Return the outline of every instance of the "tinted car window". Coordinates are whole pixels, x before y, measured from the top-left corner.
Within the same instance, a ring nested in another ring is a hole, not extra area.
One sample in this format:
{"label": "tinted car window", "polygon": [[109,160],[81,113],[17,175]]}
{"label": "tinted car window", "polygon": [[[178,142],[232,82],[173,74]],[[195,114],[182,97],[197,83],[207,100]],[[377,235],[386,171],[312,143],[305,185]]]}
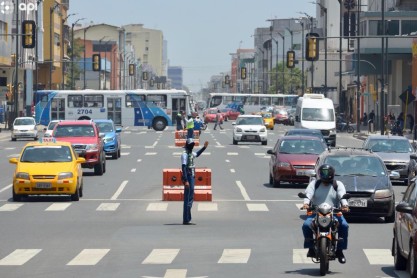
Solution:
{"label": "tinted car window", "polygon": [[264,125],[261,117],[245,117],[241,118],[238,118],[236,124],[237,125]]}
{"label": "tinted car window", "polygon": [[284,140],[286,139],[282,140],[279,147],[279,152],[281,153],[294,154],[318,154],[322,153],[325,149],[323,145],[320,141],[314,140]]}
{"label": "tinted car window", "polygon": [[412,202],[413,207],[415,203],[415,183],[413,183],[408,186],[405,193],[404,194],[403,201],[407,202],[408,203]]}
{"label": "tinted car window", "polygon": [[367,176],[385,176],[386,174],[384,167],[379,158],[375,157],[367,156],[330,156],[325,159],[324,163],[332,165],[335,169],[336,175],[344,175]]}
{"label": "tinted car window", "polygon": [[370,149],[374,152],[390,152],[407,153],[412,152],[414,151],[411,145],[408,140],[385,139],[376,139],[374,140],[369,140],[366,146],[366,148]]}

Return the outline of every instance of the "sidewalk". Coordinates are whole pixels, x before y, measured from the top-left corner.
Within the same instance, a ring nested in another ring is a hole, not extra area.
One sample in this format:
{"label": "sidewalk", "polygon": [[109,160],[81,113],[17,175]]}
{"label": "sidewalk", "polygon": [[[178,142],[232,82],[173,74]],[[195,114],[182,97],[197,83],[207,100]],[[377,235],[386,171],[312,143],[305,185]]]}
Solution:
{"label": "sidewalk", "polygon": [[[360,140],[364,140],[370,135],[380,135],[382,131],[378,130],[374,131],[376,132],[367,132],[369,131],[365,128],[367,127],[361,127],[361,131],[359,132],[354,131],[353,136],[354,137]],[[413,133],[411,133],[407,130],[408,131],[404,132],[404,137],[408,138],[410,142],[416,141],[417,140],[413,140]]]}

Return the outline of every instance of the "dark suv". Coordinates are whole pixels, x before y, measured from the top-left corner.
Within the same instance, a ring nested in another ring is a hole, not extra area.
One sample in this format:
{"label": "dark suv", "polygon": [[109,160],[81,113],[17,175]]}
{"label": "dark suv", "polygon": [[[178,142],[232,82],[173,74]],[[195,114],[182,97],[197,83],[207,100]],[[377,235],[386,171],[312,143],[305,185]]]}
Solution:
{"label": "dark suv", "polygon": [[329,164],[335,168],[335,180],[339,180],[345,185],[346,191],[352,197],[348,200],[350,212],[345,215],[358,216],[365,216],[384,217],[385,223],[394,222],[395,216],[395,198],[392,184],[390,179],[399,179],[400,176],[398,172],[387,170],[381,158],[371,151],[363,149],[347,148],[332,148],[325,151],[320,155],[315,167],[316,174],[319,167],[323,164]]}
{"label": "dark suv", "polygon": [[82,164],[82,168],[94,168],[94,173],[97,175],[102,175],[106,170],[106,162],[103,139],[101,138],[105,135],[100,136],[99,130],[96,124],[91,120],[77,120],[73,121],[63,121],[58,123],[54,129],[52,136],[58,140],[56,141],[66,141],[71,143],[74,149],[79,156],[85,158],[86,162]]}
{"label": "dark suv", "polygon": [[417,193],[416,179],[412,179],[406,190],[400,203],[396,207],[397,214],[396,215],[393,231],[392,254],[394,257],[394,265],[396,270],[406,270],[408,264],[408,268],[411,277],[416,278],[417,276],[417,259],[416,255],[417,249],[417,209],[416,205]]}

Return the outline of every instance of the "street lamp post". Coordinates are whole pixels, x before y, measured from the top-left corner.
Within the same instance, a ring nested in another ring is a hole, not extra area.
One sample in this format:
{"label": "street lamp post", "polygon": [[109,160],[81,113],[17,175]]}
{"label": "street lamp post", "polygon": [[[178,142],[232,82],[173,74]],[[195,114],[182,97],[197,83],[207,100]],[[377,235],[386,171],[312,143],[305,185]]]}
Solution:
{"label": "street lamp post", "polygon": [[[291,37],[291,43],[290,50],[293,50],[293,31],[291,29],[287,28],[285,29],[290,33]],[[292,82],[293,68],[291,68],[290,71],[290,77],[291,75],[290,82],[290,91],[291,95],[293,93]]]}
{"label": "street lamp post", "polygon": [[284,70],[285,63],[284,59],[285,55],[285,33],[283,36],[282,34],[278,32],[277,34],[281,37],[283,41],[282,48],[282,89],[281,93],[284,94],[285,92],[285,68]]}
{"label": "street lamp post", "polygon": [[385,33],[385,0],[382,0],[382,8],[381,13],[382,13],[381,17],[382,21],[382,30],[383,30],[381,38],[381,100],[380,107],[381,113],[380,117],[381,117],[380,121],[381,129],[381,135],[384,135],[385,131],[385,127],[384,116],[387,114],[386,107],[387,100],[386,99],[384,89],[385,91],[385,77],[384,79],[385,71],[384,67],[385,65],[384,61],[385,41],[385,37],[384,39]]}
{"label": "street lamp post", "polygon": [[304,40],[305,42],[304,33],[304,23],[303,18],[300,18],[298,21],[302,28],[302,36],[301,43],[302,43],[301,47],[302,53],[301,57],[302,63],[301,77],[302,81],[301,83],[302,89],[301,87],[302,95],[304,95],[305,86],[304,73]]}
{"label": "street lamp post", "polygon": [[[100,60],[100,64],[101,62],[101,44],[103,40],[104,39],[108,36],[103,36],[99,41],[99,48]],[[98,90],[101,90],[101,68],[100,71],[98,73],[99,77],[98,75],[99,79],[97,80],[99,81],[99,85]]]}
{"label": "street lamp post", "polygon": [[74,51],[75,47],[74,42],[74,28],[76,24],[80,21],[85,19],[86,18],[81,18],[72,23],[71,34],[71,44],[72,48],[71,53],[71,82],[70,87],[73,91],[75,86],[74,81]]}
{"label": "street lamp post", "polygon": [[86,87],[86,34],[87,30],[92,26],[87,26],[89,27],[85,27],[83,31],[84,46],[83,53],[83,61],[84,59],[83,68],[83,88],[85,91]]}
{"label": "street lamp post", "polygon": [[52,21],[54,12],[60,5],[59,3],[55,3],[53,7],[52,5],[50,8],[50,16],[49,20],[50,26],[50,56],[49,75],[49,89],[52,89],[52,72],[54,60],[53,49],[53,27],[54,25]]}
{"label": "street lamp post", "polygon": [[[325,90],[324,94],[326,98],[327,96],[327,90],[328,86],[327,81],[327,51],[328,53],[327,44],[327,35],[328,37],[327,30],[327,25],[328,19],[327,8],[320,3],[318,2],[311,2],[318,5],[325,16],[324,31],[324,43],[325,53],[324,75],[324,84]],[[358,21],[359,23],[359,20]]]}

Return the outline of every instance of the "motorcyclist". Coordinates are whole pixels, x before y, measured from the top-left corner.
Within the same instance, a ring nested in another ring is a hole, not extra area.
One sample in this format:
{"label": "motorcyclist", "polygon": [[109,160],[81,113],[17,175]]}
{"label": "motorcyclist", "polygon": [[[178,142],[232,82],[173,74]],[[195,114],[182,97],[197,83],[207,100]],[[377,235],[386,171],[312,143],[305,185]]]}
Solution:
{"label": "motorcyclist", "polygon": [[[329,204],[334,207],[339,207],[341,202],[342,212],[348,212],[349,210],[347,201],[341,197],[346,193],[345,185],[340,181],[334,181],[335,170],[330,164],[324,164],[319,167],[318,174],[318,180],[314,180],[310,182],[305,191],[307,198],[304,199],[303,205],[303,209],[307,209],[312,205],[319,205],[324,202]],[[338,234],[339,238],[343,238],[343,241],[339,241],[337,245],[336,253],[339,263],[345,264],[346,260],[342,250],[347,249],[348,239],[348,224],[343,215],[339,216],[335,214],[335,216],[339,222]],[[304,248],[309,248],[307,255],[307,257],[316,257],[315,251],[313,245],[313,231],[311,227],[315,215],[309,215],[303,224],[302,229],[304,236]]]}

